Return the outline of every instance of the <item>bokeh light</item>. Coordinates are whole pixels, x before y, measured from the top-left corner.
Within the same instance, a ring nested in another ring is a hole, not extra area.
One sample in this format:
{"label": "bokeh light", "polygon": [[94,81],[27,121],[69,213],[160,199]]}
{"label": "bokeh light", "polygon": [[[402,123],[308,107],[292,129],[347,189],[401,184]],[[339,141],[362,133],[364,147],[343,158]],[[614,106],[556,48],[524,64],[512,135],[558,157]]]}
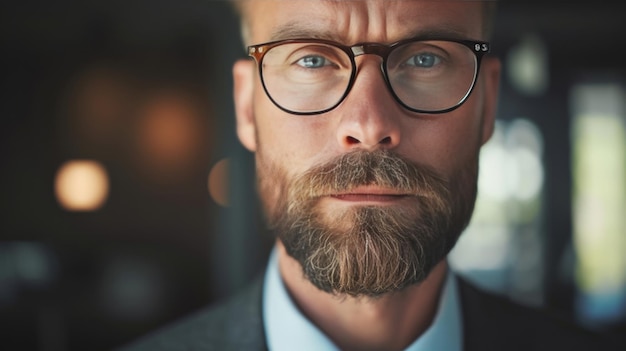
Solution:
{"label": "bokeh light", "polygon": [[545,44],[539,36],[528,34],[522,38],[519,44],[508,53],[506,66],[508,77],[512,85],[519,91],[526,95],[535,96],[544,94],[548,88],[549,83],[548,79],[549,75],[548,68],[548,52]]}
{"label": "bokeh light", "polygon": [[117,320],[134,320],[138,321],[153,318],[163,311],[166,295],[162,273],[154,264],[138,257],[128,257],[123,255],[113,257],[110,261],[105,263],[100,288],[101,307],[108,315]]}
{"label": "bokeh light", "polygon": [[140,106],[137,114],[136,159],[136,165],[143,172],[147,172],[152,180],[157,180],[162,183],[178,179],[191,172],[196,164],[204,146],[206,130],[205,117],[195,102],[189,97],[174,91],[156,93],[150,97]]}
{"label": "bokeh light", "polygon": [[104,167],[99,162],[88,160],[75,160],[64,163],[58,170],[55,181],[55,191],[57,199],[60,205],[67,210],[72,211],[93,211],[99,209],[105,202],[108,196],[109,190],[109,181],[107,173]]}
{"label": "bokeh light", "polygon": [[476,283],[487,289],[495,291],[527,304],[538,305],[542,302],[542,290],[541,221],[542,194],[544,190],[543,137],[539,129],[531,120],[524,118],[516,118],[505,121],[497,121],[493,136],[481,151],[477,199],[472,220],[450,255],[449,261],[456,271],[469,276]]}
{"label": "bokeh light", "polygon": [[542,163],[543,144],[541,135],[537,127],[527,119],[513,119],[505,128],[500,122],[491,141],[481,150],[479,186],[481,194],[501,202],[508,201],[513,199],[521,201],[531,201],[539,196],[544,184],[544,171]]}
{"label": "bokeh light", "polygon": [[573,87],[571,94],[571,107],[574,112],[572,133],[573,185],[573,241],[577,259],[576,276],[580,294],[577,302],[578,313],[586,319],[599,324],[621,319],[626,311],[626,257],[623,252],[626,247],[626,222],[624,215],[626,211],[626,125],[624,118],[625,112],[623,103],[626,93],[621,86],[613,84],[580,84]]}
{"label": "bokeh light", "polygon": [[229,165],[230,161],[226,158],[219,161],[213,166],[210,172],[208,180],[208,189],[212,199],[218,204],[225,207],[229,205],[228,181],[229,177]]}

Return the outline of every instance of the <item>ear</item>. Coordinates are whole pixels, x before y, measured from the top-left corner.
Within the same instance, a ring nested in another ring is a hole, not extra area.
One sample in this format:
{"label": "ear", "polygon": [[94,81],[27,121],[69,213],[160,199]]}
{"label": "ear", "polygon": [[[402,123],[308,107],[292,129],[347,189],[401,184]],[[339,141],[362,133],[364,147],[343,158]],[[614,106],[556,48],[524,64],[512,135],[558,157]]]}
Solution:
{"label": "ear", "polygon": [[254,119],[253,104],[253,94],[255,66],[253,61],[243,59],[237,61],[233,67],[234,91],[234,97],[236,120],[236,128],[238,137],[243,146],[252,152],[256,151],[257,146],[256,135],[256,124]]}
{"label": "ear", "polygon": [[500,77],[501,71],[501,63],[499,59],[495,57],[488,56],[483,58],[482,67],[484,90],[484,95],[482,137],[481,144],[485,144],[490,139],[493,134],[497,109]]}

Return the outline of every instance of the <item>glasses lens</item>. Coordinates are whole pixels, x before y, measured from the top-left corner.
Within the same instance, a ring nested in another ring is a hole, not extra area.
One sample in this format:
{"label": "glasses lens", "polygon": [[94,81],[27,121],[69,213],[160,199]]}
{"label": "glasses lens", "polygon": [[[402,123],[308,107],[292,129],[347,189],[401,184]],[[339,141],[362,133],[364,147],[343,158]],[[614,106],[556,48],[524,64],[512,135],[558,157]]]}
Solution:
{"label": "glasses lens", "polygon": [[268,94],[276,104],[289,111],[300,113],[312,113],[322,111],[333,107],[340,102],[348,87],[352,70],[351,58],[342,50],[333,46],[320,43],[308,43],[287,43],[271,48],[265,55],[262,62],[262,75],[263,83]]}
{"label": "glasses lens", "polygon": [[456,106],[463,102],[472,88],[476,74],[477,64],[476,57],[468,47],[458,43],[446,41],[419,41],[405,44],[397,47],[390,54],[386,67],[391,87],[398,98],[407,106],[415,110],[435,112],[445,110]]}

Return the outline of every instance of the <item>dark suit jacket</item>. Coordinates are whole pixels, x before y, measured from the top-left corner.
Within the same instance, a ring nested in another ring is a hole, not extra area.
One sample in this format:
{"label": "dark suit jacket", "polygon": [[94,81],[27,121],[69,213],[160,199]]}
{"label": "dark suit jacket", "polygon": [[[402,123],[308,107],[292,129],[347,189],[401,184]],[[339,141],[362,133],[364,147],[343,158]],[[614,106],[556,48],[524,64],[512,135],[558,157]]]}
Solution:
{"label": "dark suit jacket", "polygon": [[[593,333],[548,313],[516,304],[503,298],[481,290],[459,277],[459,293],[462,311],[464,344],[464,350],[469,351],[511,350],[515,351],[542,350],[617,350],[617,345],[610,345],[608,341]],[[163,351],[167,350],[186,351],[198,350],[241,351],[256,351],[267,350],[262,319],[262,279],[258,279],[239,294],[221,304],[208,308],[172,325],[157,331],[120,350],[121,351]]]}

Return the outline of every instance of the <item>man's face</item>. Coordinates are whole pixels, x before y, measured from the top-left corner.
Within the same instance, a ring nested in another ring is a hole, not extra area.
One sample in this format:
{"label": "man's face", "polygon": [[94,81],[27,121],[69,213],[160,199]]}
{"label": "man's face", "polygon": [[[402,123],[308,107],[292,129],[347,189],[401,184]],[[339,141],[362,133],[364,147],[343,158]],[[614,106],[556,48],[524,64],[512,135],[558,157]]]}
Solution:
{"label": "man's face", "polygon": [[[478,150],[491,136],[500,67],[495,59],[483,60],[480,77],[469,99],[458,109],[442,114],[418,114],[405,109],[391,96],[380,70],[381,58],[373,55],[363,55],[356,58],[357,75],[349,95],[335,109],[319,115],[299,116],[282,111],[272,103],[264,91],[254,61],[239,61],[234,68],[238,136],[244,145],[256,154],[258,185],[268,222],[285,246],[287,252],[301,263],[308,279],[319,288],[328,292],[372,296],[398,290],[423,280],[434,266],[443,260],[470,219],[475,198]],[[290,38],[325,38],[347,45],[364,42],[391,43],[404,39],[435,33],[462,39],[482,39],[482,3],[473,1],[329,1],[325,0],[281,1],[262,0],[248,3],[249,45]]]}

